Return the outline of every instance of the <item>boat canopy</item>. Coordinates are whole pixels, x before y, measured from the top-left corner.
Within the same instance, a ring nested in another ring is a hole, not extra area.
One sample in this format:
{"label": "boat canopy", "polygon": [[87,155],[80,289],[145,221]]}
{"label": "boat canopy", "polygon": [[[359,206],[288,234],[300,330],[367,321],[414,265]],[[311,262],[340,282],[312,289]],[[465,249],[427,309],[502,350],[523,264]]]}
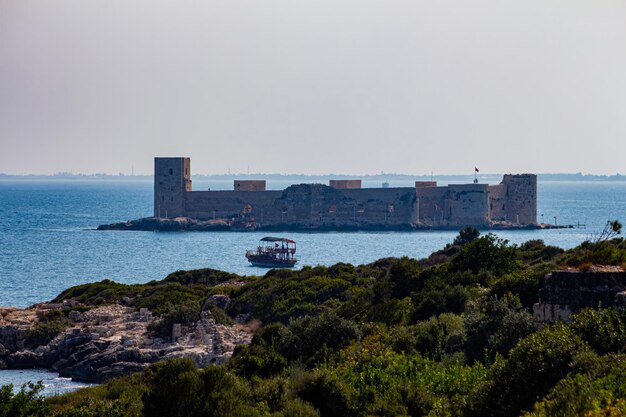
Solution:
{"label": "boat canopy", "polygon": [[296,242],[290,239],[277,237],[265,237],[261,239],[260,240],[260,241],[269,242],[285,242],[295,244]]}

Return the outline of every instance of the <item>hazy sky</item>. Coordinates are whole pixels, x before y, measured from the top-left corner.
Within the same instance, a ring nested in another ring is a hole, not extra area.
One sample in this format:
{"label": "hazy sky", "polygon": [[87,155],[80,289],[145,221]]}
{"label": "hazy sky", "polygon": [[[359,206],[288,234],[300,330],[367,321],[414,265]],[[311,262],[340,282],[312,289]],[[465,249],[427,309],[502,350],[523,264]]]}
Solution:
{"label": "hazy sky", "polygon": [[154,156],[191,156],[194,173],[253,172],[318,173],[471,173],[475,165],[485,172],[626,172],[626,0],[331,0],[227,0],[223,1],[91,0],[0,0],[0,173],[106,172],[151,173]]}

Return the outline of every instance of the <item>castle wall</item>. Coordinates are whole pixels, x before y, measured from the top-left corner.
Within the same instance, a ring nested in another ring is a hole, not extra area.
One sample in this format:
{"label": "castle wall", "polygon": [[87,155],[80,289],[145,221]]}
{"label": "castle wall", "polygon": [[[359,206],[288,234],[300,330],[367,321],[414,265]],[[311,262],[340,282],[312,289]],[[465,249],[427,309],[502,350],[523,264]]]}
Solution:
{"label": "castle wall", "polygon": [[445,197],[447,192],[447,187],[416,187],[417,209],[417,223],[422,225],[435,227],[437,226],[441,226],[444,220]]}
{"label": "castle wall", "polygon": [[243,212],[248,203],[252,208],[253,213],[260,213],[262,208],[272,207],[276,199],[280,198],[282,191],[196,191],[184,194],[185,208],[186,216],[199,219],[230,218]]}
{"label": "castle wall", "polygon": [[537,224],[537,176],[533,174],[524,174],[520,175],[505,175],[501,184],[506,184],[507,190],[507,216],[508,220],[516,224],[526,225],[533,224]]}
{"label": "castle wall", "polygon": [[425,187],[436,187],[437,185],[437,181],[415,181],[415,186],[416,188]]}
{"label": "castle wall", "polygon": [[234,191],[266,191],[266,180],[234,180]]}
{"label": "castle wall", "polygon": [[245,213],[246,221],[252,219],[263,226],[329,227],[408,226],[461,228],[466,226],[489,227],[495,222],[508,222],[521,225],[536,224],[537,188],[535,174],[505,175],[501,184],[493,186],[482,184],[466,184],[437,187],[436,182],[418,181],[414,187],[382,188],[357,188],[358,180],[333,180],[334,187],[318,184],[303,184],[293,185],[282,191],[267,191],[263,180],[234,181],[235,191],[191,191],[190,158],[155,158],[154,217],[176,217],[183,216],[200,219],[231,219]]}
{"label": "castle wall", "polygon": [[416,188],[416,194],[419,204],[418,213],[419,217],[418,224],[433,227],[455,227],[474,226],[481,227],[488,226],[490,222],[488,208],[488,186],[484,184],[465,184],[463,185],[451,185],[444,187],[422,187]]}
{"label": "castle wall", "polygon": [[371,188],[361,189],[341,190],[344,195],[349,199],[344,202],[341,213],[348,219],[352,218],[355,223],[359,223],[373,225],[410,225],[415,223],[415,206],[416,202],[415,193],[415,189],[411,187],[400,187],[396,188]]}
{"label": "castle wall", "polygon": [[507,188],[506,184],[490,185],[489,188],[489,213],[491,221],[507,221]]}
{"label": "castle wall", "polygon": [[488,207],[488,185],[484,184],[465,184],[463,185],[449,185],[445,203],[445,213],[444,217],[447,221],[446,227],[455,227],[474,226],[481,227],[488,226],[490,222]]}
{"label": "castle wall", "polygon": [[329,180],[329,186],[338,189],[359,189],[362,187],[362,183],[360,179],[354,179],[350,180]]}

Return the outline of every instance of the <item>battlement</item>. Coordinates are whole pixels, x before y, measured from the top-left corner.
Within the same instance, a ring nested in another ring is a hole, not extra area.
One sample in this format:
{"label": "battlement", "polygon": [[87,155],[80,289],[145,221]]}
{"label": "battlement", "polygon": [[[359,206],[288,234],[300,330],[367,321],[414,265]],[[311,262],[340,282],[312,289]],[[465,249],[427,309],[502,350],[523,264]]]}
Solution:
{"label": "battlement", "polygon": [[349,180],[329,180],[329,186],[338,189],[360,189],[362,184],[361,180],[359,179],[353,179]]}
{"label": "battlement", "polygon": [[266,191],[266,180],[234,180],[234,191]]}

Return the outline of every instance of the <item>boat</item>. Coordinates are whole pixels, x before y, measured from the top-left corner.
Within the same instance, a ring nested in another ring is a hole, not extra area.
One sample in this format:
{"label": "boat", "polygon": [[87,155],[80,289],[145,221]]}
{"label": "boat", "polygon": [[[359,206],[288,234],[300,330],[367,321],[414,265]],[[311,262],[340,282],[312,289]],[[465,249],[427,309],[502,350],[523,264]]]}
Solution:
{"label": "boat", "polygon": [[256,250],[248,250],[245,255],[249,262],[254,266],[273,268],[286,268],[293,267],[298,261],[295,256],[296,248],[296,242],[288,238],[274,237],[269,236],[260,239],[259,244]]}

